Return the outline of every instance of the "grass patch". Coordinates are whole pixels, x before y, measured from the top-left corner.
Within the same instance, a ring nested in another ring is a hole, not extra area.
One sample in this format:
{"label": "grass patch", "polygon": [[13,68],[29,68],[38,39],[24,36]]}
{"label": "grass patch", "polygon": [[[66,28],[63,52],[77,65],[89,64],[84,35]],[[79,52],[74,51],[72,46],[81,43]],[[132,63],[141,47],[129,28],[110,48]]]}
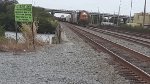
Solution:
{"label": "grass patch", "polygon": [[130,26],[123,24],[125,25],[121,25],[119,29],[122,30],[120,29],[132,32],[136,32],[140,33],[149,34],[150,33],[150,29],[146,29],[139,26],[140,27],[134,27]]}
{"label": "grass patch", "polygon": [[5,35],[5,30],[3,26],[0,26],[0,37],[6,36]]}
{"label": "grass patch", "polygon": [[21,52],[28,51],[33,51],[34,50],[33,43],[33,37],[36,39],[34,39],[35,41],[35,45],[34,45],[36,48],[42,46],[46,45],[45,44],[45,42],[43,42],[35,38],[37,34],[37,27],[35,26],[35,22],[33,25],[34,36],[33,36],[32,31],[31,25],[27,24],[22,24],[22,28],[20,29],[22,33],[24,39],[23,42],[20,42],[16,43],[16,40],[12,38],[5,38],[5,36],[1,36],[0,39],[0,51],[6,52],[15,51]]}

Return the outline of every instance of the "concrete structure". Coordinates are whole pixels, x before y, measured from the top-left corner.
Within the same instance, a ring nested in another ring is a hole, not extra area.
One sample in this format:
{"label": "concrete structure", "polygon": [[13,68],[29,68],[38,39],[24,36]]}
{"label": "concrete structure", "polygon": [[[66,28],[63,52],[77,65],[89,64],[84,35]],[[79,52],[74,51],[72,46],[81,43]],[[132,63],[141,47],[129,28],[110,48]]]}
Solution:
{"label": "concrete structure", "polygon": [[[49,13],[50,11],[53,16],[55,13],[61,13],[68,14],[72,14],[76,12],[78,13],[79,11],[83,11],[81,10],[71,10],[57,9],[46,9]],[[112,17],[116,16],[117,18],[118,14],[113,15],[115,14],[103,13],[94,12],[90,12],[88,13],[92,16],[96,16],[95,15],[97,16],[101,15],[99,16],[108,17]],[[129,16],[125,15],[121,15],[118,17],[123,18],[129,18]]]}
{"label": "concrete structure", "polygon": [[[73,12],[78,12],[83,10],[72,10],[58,9],[46,9],[47,11],[56,13],[60,13],[71,14]],[[114,14],[104,13],[93,12],[89,12],[91,16],[92,15],[99,15],[99,14],[104,16],[105,17],[110,17],[114,16]],[[120,15],[120,17],[128,17],[130,16],[124,15]],[[116,13],[115,16],[118,16]]]}
{"label": "concrete structure", "polygon": [[[133,21],[133,23],[137,23],[138,24],[143,25],[143,24],[144,13],[135,13]],[[150,25],[150,14],[148,13],[146,13],[145,16],[145,24],[144,25]]]}
{"label": "concrete structure", "polygon": [[[101,21],[103,22],[105,19],[106,18],[108,18],[107,21],[108,19],[107,23],[109,23],[109,19],[113,17],[118,17],[118,14],[111,14],[107,13],[93,12],[88,12],[90,15],[91,20],[90,18],[90,24],[99,25],[100,25],[100,17],[105,18]],[[76,18],[78,13],[80,12],[78,11],[84,11],[82,10],[71,10],[57,9],[45,9],[53,15],[56,13],[60,13],[69,14],[71,15],[71,20],[73,23],[77,22],[77,19],[73,19]],[[124,18],[129,19],[129,16],[127,15],[119,15],[119,19],[123,19]],[[111,22],[110,24],[112,24]]]}

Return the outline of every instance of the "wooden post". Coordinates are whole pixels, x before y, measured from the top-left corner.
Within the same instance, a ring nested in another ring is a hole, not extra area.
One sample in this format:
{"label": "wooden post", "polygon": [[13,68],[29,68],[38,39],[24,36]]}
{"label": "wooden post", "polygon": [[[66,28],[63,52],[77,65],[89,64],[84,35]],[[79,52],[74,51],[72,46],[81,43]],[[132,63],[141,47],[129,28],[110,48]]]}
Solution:
{"label": "wooden post", "polygon": [[[31,25],[32,23],[32,38],[33,48],[35,51],[35,39],[34,36],[35,38],[33,26],[34,20],[34,16],[32,19]],[[32,12],[33,11],[33,7],[32,6]],[[32,13],[33,16],[33,12]]]}
{"label": "wooden post", "polygon": [[59,37],[58,35],[59,42],[60,44],[61,38],[61,27],[59,23]]}
{"label": "wooden post", "polygon": [[32,25],[32,38],[33,48],[35,51],[35,40],[34,35],[35,37],[34,33],[33,24],[33,22],[31,23]]}
{"label": "wooden post", "polygon": [[55,39],[54,41],[53,39],[54,43],[58,44],[61,43],[61,28],[60,24],[59,24],[56,29],[55,34]]}

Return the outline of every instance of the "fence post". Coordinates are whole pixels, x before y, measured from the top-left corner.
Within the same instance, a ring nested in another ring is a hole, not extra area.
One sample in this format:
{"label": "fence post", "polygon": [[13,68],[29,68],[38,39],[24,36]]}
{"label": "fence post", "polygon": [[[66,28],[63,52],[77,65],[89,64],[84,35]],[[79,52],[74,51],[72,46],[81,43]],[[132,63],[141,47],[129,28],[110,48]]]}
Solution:
{"label": "fence post", "polygon": [[61,28],[60,24],[59,24],[56,29],[55,36],[55,41],[56,39],[55,43],[58,44],[61,42]]}

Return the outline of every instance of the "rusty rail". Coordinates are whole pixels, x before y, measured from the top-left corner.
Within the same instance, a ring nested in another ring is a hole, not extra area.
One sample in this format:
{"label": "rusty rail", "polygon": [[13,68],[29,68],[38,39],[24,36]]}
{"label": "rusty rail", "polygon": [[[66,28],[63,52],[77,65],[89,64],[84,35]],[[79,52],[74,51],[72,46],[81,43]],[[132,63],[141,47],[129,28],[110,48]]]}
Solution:
{"label": "rusty rail", "polygon": [[[98,36],[94,34],[92,34],[84,30],[83,30],[76,28],[74,27],[76,26],[69,26],[69,28],[79,35],[80,35],[80,37],[84,38],[89,41],[93,44],[96,46],[94,47],[101,48],[106,52],[112,56],[115,60],[116,61],[127,68],[142,79],[144,81],[149,84],[150,84],[150,74],[149,74],[133,64],[121,57],[110,50],[101,44],[95,41],[91,38],[85,35],[87,34],[84,34],[86,33],[93,35],[93,36],[104,39],[104,38]],[[137,57],[143,61],[148,61],[149,63],[150,59],[148,56],[143,55],[140,53],[136,52],[133,50],[131,50],[125,47],[121,46],[117,44],[116,45],[120,47],[121,47],[124,49],[129,51],[133,53],[134,54],[139,55]],[[82,33],[84,32],[86,32],[84,33]],[[75,28],[72,28],[73,27]]]}
{"label": "rusty rail", "polygon": [[146,47],[150,47],[150,41],[145,41],[150,39],[148,39],[144,40],[136,38],[135,36],[133,37],[121,34],[118,34],[115,32],[110,31],[96,28],[88,28],[88,29],[98,32],[106,34],[106,35],[110,35],[114,37],[127,40],[138,44],[142,45]]}

